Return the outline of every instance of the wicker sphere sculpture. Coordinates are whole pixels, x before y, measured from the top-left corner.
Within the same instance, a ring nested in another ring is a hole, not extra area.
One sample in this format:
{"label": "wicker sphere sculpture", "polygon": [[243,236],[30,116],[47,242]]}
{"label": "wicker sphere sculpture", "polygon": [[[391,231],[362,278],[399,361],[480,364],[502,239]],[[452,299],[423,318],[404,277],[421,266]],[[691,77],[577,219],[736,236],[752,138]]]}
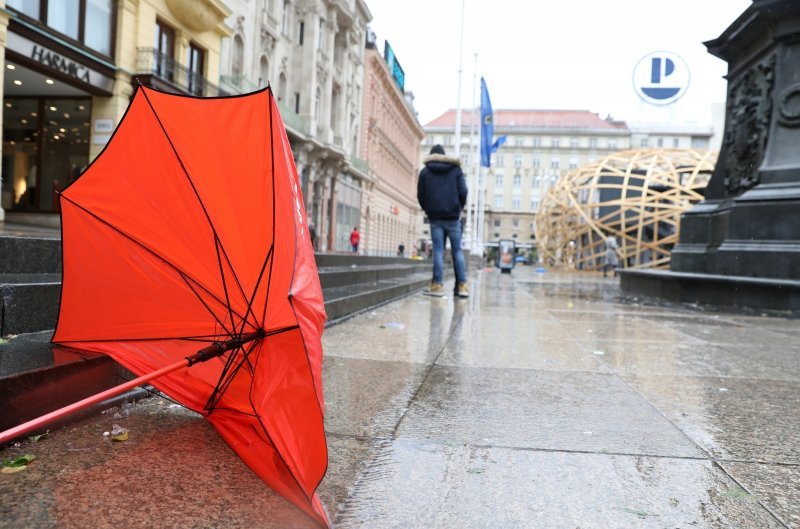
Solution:
{"label": "wicker sphere sculpture", "polygon": [[669,266],[671,250],[678,240],[680,216],[690,206],[703,199],[703,192],[713,171],[718,153],[714,151],[671,149],[636,149],[616,152],[565,174],[551,187],[537,211],[535,226],[539,254],[546,264],[582,270],[601,270],[606,260],[606,237],[615,236],[619,249],[619,268],[665,268]]}

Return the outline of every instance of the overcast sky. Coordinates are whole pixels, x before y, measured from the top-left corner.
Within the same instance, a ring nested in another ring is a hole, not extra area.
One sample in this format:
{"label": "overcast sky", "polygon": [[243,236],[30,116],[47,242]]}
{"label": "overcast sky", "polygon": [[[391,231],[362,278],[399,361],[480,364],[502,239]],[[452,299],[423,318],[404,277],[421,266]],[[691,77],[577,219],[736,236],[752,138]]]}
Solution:
{"label": "overcast sky", "polygon": [[[474,54],[478,53],[477,74],[486,78],[494,109],[507,108],[552,109],[585,109],[631,122],[659,122],[711,124],[710,103],[725,101],[725,63],[709,54],[702,42],[716,38],[751,4],[748,0],[465,0],[462,89],[462,109],[473,105]],[[374,20],[369,24],[376,33],[381,52],[384,39],[389,41],[405,73],[405,87],[415,93],[415,104],[423,125],[457,104],[458,59],[462,0],[366,0]],[[667,108],[643,104],[633,89],[632,72],[641,57],[660,49],[680,55],[688,65],[691,76],[690,87],[681,100]]]}

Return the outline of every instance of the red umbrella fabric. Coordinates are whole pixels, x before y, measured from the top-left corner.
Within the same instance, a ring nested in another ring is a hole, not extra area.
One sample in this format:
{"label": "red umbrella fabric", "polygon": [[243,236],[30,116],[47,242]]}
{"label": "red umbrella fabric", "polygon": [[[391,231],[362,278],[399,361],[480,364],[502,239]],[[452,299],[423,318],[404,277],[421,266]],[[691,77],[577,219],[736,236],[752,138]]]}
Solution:
{"label": "red umbrella fabric", "polygon": [[64,274],[59,318],[53,341],[75,348],[107,354],[139,376],[189,356],[212,343],[251,339],[220,356],[153,380],[155,388],[207,418],[244,462],[277,492],[304,510],[321,526],[329,527],[327,515],[315,492],[327,469],[327,450],[323,423],[322,364],[321,336],[326,316],[293,155],[271,89],[236,97],[202,98],[174,95],[139,86],[109,144],[82,175],[61,194],[63,257]]}

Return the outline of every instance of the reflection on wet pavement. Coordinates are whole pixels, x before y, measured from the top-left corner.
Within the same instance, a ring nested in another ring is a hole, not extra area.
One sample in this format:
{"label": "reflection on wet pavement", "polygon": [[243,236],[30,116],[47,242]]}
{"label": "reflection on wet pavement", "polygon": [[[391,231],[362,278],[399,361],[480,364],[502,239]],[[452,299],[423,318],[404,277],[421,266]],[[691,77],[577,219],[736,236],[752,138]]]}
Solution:
{"label": "reflection on wet pavement", "polygon": [[[622,296],[615,281],[594,275],[535,273],[532,267],[518,267],[510,276],[486,271],[470,278],[472,297],[466,300],[413,295],[328,328],[323,338],[326,415],[330,464],[319,493],[338,529],[439,528],[800,528],[800,322],[782,317],[734,313]],[[205,421],[151,398],[114,420],[106,416],[61,430],[39,445],[25,443],[8,454],[36,451],[40,458],[28,471],[0,478],[0,527],[188,527],[310,527],[305,517],[258,482]],[[130,443],[119,445],[105,443],[95,424],[106,429],[116,421],[136,432]]]}
{"label": "reflection on wet pavement", "polygon": [[[325,336],[329,426],[339,444],[349,437],[356,454],[372,458],[349,463],[345,498],[341,482],[329,474],[321,489],[339,491],[331,507],[340,528],[554,527],[559,528],[792,527],[800,513],[798,450],[798,367],[788,365],[800,355],[800,348],[792,340],[800,328],[797,320],[713,311],[699,307],[625,298],[615,282],[594,276],[539,274],[522,267],[509,276],[492,272],[477,275],[470,300],[434,299],[416,295],[335,327]],[[776,475],[793,486],[775,493]],[[415,370],[396,363],[422,364]],[[780,466],[759,464],[755,461],[781,462]]]}

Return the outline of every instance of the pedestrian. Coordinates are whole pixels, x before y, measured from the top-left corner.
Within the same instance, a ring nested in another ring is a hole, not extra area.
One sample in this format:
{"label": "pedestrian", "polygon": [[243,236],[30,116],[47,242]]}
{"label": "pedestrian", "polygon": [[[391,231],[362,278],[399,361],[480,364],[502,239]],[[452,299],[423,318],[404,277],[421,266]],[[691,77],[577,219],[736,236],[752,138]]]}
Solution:
{"label": "pedestrian", "polygon": [[357,227],[354,228],[350,235],[350,240],[351,248],[353,253],[358,253],[358,247],[360,240],[360,234]]}
{"label": "pedestrian", "polygon": [[403,258],[404,254],[405,247],[404,243],[401,242],[398,246],[398,256]]}
{"label": "pedestrian", "polygon": [[461,236],[462,232],[461,213],[466,203],[468,192],[464,175],[461,169],[459,159],[446,156],[443,146],[437,144],[432,147],[429,156],[424,159],[425,166],[421,171],[419,176],[417,197],[420,205],[429,219],[433,246],[433,276],[431,284],[426,294],[436,296],[444,295],[443,280],[444,254],[446,239],[450,239],[451,251],[456,278],[455,294],[459,297],[468,297],[469,293],[467,284],[465,260],[461,247]]}
{"label": "pedestrian", "polygon": [[615,237],[608,232],[605,242],[605,261],[603,269],[604,277],[607,277],[607,273],[610,267],[613,271],[613,275],[616,276],[617,274],[616,270],[619,264],[618,257],[619,248]]}
{"label": "pedestrian", "polygon": [[309,224],[309,235],[312,247],[312,249],[316,250],[316,232],[313,224]]}

